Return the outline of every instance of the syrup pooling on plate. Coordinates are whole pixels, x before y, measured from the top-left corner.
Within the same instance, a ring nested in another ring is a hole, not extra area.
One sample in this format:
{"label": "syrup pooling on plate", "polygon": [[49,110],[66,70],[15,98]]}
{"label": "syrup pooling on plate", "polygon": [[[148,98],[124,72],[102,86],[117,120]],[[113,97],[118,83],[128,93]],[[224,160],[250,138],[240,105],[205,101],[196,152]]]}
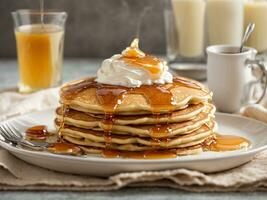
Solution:
{"label": "syrup pooling on plate", "polygon": [[29,128],[25,131],[25,135],[26,139],[31,140],[42,140],[42,141],[46,140],[49,135],[47,128],[47,126],[41,125],[36,125],[38,126],[34,126]]}
{"label": "syrup pooling on plate", "polygon": [[249,147],[251,143],[250,142],[250,141],[243,137],[231,135],[226,135],[216,134],[216,138],[215,139],[211,144],[207,146],[207,149],[210,151],[230,151],[242,149],[245,149]]}
{"label": "syrup pooling on plate", "polygon": [[[169,137],[159,139],[151,138],[154,143],[155,150],[151,151],[139,151],[141,152],[122,151],[109,149],[109,145],[112,141],[112,136],[104,134],[104,136],[107,143],[106,148],[102,150],[102,155],[107,158],[125,158],[148,159],[159,159],[174,158],[178,155],[172,150],[158,150],[159,143],[169,143]],[[204,149],[207,151],[214,151],[219,152],[239,150],[248,148],[251,144],[250,141],[245,138],[238,136],[230,135],[226,135],[216,134],[215,138],[207,141],[209,142],[204,142]],[[59,142],[52,143],[47,149],[49,152],[57,154],[82,155],[84,153],[81,148],[77,145],[69,143],[60,138]],[[33,140],[40,141],[40,136],[28,138],[27,134],[34,135],[39,135],[43,136],[42,130],[46,133],[47,128],[43,125],[38,125],[33,127],[29,127],[26,132],[26,138],[28,140]],[[119,135],[118,137],[123,138],[128,136]]]}
{"label": "syrup pooling on plate", "polygon": [[57,142],[48,147],[47,150],[53,153],[58,154],[64,154],[77,155],[81,155],[82,153],[82,152],[81,148],[77,145],[72,144],[67,142],[61,141],[62,142]]}

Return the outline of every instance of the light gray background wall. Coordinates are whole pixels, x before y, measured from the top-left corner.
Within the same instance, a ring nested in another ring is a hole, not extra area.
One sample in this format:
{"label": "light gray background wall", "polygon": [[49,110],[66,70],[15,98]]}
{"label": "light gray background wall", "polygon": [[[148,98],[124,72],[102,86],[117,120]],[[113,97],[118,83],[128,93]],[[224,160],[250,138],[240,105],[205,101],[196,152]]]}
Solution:
{"label": "light gray background wall", "polygon": [[[66,11],[69,14],[66,27],[65,48],[65,56],[78,57],[106,57],[122,50],[135,37],[137,30],[137,22],[141,12],[147,6],[151,7],[142,23],[140,30],[141,47],[146,51],[155,54],[163,54],[165,51],[165,38],[163,12],[164,5],[166,0],[45,0],[45,7],[48,9],[58,9]],[[13,23],[10,12],[18,9],[35,8],[39,8],[39,0],[0,0],[0,57],[12,57],[16,56],[15,40],[13,30]]]}

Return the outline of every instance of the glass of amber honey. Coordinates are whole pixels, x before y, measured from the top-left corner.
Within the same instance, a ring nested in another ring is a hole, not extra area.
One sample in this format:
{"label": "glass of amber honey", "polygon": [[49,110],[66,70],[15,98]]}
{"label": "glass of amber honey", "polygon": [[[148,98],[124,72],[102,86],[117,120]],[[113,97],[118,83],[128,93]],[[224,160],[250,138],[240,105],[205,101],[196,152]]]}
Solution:
{"label": "glass of amber honey", "polygon": [[65,22],[68,15],[64,12],[45,11],[23,10],[19,10],[11,13],[14,19],[15,31],[19,69],[19,91],[23,93],[27,93],[36,91],[42,89],[56,86],[61,83],[61,71],[63,59],[63,48],[64,42]]}

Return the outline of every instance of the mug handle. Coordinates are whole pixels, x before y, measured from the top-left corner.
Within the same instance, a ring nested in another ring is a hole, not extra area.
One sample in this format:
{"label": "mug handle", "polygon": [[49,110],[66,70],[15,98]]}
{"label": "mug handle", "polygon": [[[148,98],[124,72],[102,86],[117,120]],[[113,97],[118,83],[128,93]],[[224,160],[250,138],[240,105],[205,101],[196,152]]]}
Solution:
{"label": "mug handle", "polygon": [[260,81],[261,84],[264,83],[264,86],[263,91],[260,97],[255,103],[256,104],[260,103],[263,99],[266,93],[267,85],[267,71],[264,64],[264,61],[260,59],[247,59],[245,63],[247,64],[245,65],[248,65],[252,67],[253,70],[253,66],[256,65],[259,69],[261,71],[260,78],[256,81]]}

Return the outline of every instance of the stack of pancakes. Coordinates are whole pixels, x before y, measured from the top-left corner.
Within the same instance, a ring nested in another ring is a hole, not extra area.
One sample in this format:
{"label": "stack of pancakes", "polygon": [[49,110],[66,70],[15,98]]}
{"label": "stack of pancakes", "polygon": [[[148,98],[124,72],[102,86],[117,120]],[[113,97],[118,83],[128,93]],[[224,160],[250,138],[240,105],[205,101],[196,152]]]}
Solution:
{"label": "stack of pancakes", "polygon": [[62,106],[57,108],[55,122],[59,134],[62,139],[70,143],[78,145],[86,154],[99,154],[106,155],[111,152],[116,156],[132,155],[131,153],[144,156],[151,152],[159,154],[169,152],[178,156],[196,154],[202,152],[205,145],[210,144],[215,138],[214,130],[216,126],[214,119],[215,107],[210,103],[212,94],[207,88],[198,82],[188,79],[180,77],[176,77],[173,84],[158,85],[150,86],[142,86],[138,89],[99,84],[95,82],[93,78],[85,79],[64,85],[61,89],[60,102]]}

